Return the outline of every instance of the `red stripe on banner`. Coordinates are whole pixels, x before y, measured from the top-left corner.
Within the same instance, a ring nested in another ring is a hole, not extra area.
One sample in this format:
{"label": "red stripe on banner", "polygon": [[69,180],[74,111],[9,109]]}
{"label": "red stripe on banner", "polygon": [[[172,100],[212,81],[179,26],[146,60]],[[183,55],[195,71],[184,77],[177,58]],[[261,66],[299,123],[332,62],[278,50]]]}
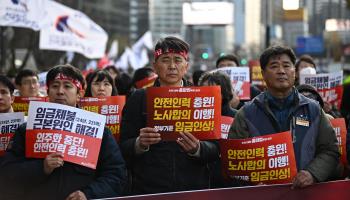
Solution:
{"label": "red stripe on banner", "polygon": [[343,181],[338,181],[316,184],[303,189],[291,189],[291,184],[255,186],[236,188],[230,188],[194,191],[188,191],[171,193],[167,193],[148,195],[131,196],[127,197],[111,198],[109,199],[139,200],[182,200],[186,199],[197,200],[211,200],[215,199],[226,200],[238,199],[251,200],[263,199],[276,200],[325,200],[333,199],[340,200],[348,200],[350,197],[350,180],[341,180]]}

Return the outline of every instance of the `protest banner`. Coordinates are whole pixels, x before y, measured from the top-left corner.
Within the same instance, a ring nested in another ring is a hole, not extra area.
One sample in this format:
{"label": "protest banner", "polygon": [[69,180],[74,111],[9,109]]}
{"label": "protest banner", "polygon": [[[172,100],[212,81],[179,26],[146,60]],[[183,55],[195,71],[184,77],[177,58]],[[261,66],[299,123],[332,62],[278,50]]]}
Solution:
{"label": "protest banner", "polygon": [[262,183],[267,184],[290,183],[296,174],[297,172],[292,141],[290,132],[279,133],[244,139],[238,139],[220,140],[221,156],[224,176],[246,181],[253,185]]}
{"label": "protest banner", "polygon": [[79,107],[82,109],[92,112],[104,115],[106,116],[106,125],[111,131],[113,135],[117,141],[119,140],[120,132],[120,124],[122,115],[122,111],[125,104],[126,98],[125,96],[111,96],[109,97],[89,97],[81,98],[79,103]]}
{"label": "protest banner", "polygon": [[251,84],[263,87],[266,87],[266,83],[265,82],[262,75],[261,68],[260,66],[251,66]]}
{"label": "protest banner", "polygon": [[341,155],[340,160],[344,165],[345,166],[347,166],[348,161],[347,161],[346,142],[346,138],[347,132],[345,120],[344,118],[338,118],[334,119],[331,119],[330,121],[335,131],[338,142],[339,151]]}
{"label": "protest banner", "polygon": [[187,199],[196,200],[211,200],[215,199],[226,200],[238,199],[251,200],[263,199],[276,200],[325,200],[333,199],[340,200],[348,200],[350,195],[350,180],[340,180],[338,181],[317,183],[302,189],[291,189],[291,184],[260,185],[259,186],[243,187],[222,188],[214,189],[199,190],[174,192],[155,194],[141,195],[120,197],[110,198],[110,200],[181,200]]}
{"label": "protest banner", "polygon": [[249,100],[251,99],[250,88],[250,75],[249,71],[250,71],[249,67],[245,67],[241,66],[242,67],[223,67],[212,71],[212,72],[219,71],[225,72],[229,76],[232,83],[232,86],[234,90],[237,94],[240,99],[243,100]]}
{"label": "protest banner", "polygon": [[33,158],[44,158],[49,154],[56,152],[61,152],[63,155],[63,160],[94,169],[96,169],[97,162],[105,125],[106,120],[106,116],[73,107],[60,104],[44,102],[31,101],[29,106],[28,119],[26,131],[26,157]]}
{"label": "protest banner", "polygon": [[221,119],[221,139],[226,139],[228,138],[228,134],[231,126],[234,121],[234,118],[227,116],[222,116]]}
{"label": "protest banner", "polygon": [[199,139],[201,140],[218,139],[221,137],[221,90],[219,86],[204,86],[200,87],[153,87],[147,88],[147,126],[157,128],[161,134],[161,138],[164,140],[176,140],[179,136],[179,132],[189,132]]}
{"label": "protest banner", "polygon": [[47,97],[27,97],[15,96],[14,103],[13,101],[12,105],[14,112],[24,112],[24,115],[27,116],[28,116],[28,112],[29,104],[30,101],[37,101],[46,102],[48,101]]}
{"label": "protest banner", "polygon": [[24,113],[22,112],[16,112],[12,113],[0,113],[0,156],[3,156],[8,145],[10,141],[14,134],[14,133],[21,124],[24,123]]}
{"label": "protest banner", "polygon": [[28,28],[37,31],[39,30],[48,23],[47,15],[48,13],[46,9],[44,9],[50,2],[46,0],[27,1],[19,0],[15,1],[15,0],[10,1],[8,0],[0,0],[0,26],[8,26],[15,27]]}
{"label": "protest banner", "polygon": [[301,74],[300,77],[300,84],[308,84],[314,86],[317,90],[323,99],[325,101],[330,103],[340,109],[343,92],[343,86],[342,88],[343,78],[343,71],[337,71],[339,72],[327,73],[313,75],[309,74]]}

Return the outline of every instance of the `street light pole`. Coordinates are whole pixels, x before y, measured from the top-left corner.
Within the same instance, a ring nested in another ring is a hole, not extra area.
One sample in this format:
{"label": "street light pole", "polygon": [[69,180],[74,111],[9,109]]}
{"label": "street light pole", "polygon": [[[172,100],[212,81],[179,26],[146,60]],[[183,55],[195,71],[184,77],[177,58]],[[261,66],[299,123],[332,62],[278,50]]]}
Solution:
{"label": "street light pole", "polygon": [[265,0],[266,4],[265,3],[266,10],[265,8],[266,12],[266,25],[265,40],[266,44],[265,42],[265,46],[267,49],[270,45],[270,39],[271,23],[271,9],[270,0]]}
{"label": "street light pole", "polygon": [[5,65],[6,61],[5,63],[6,58],[4,57],[6,57],[5,48],[4,42],[5,42],[4,36],[3,32],[4,34],[4,27],[0,26],[0,47],[1,51],[0,60],[0,74],[3,74],[5,71]]}

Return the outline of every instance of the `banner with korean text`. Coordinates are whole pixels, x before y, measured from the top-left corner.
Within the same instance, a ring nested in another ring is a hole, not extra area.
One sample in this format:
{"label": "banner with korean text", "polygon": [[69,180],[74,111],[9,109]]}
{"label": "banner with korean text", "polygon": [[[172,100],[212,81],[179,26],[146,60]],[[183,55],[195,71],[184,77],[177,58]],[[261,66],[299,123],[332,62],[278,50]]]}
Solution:
{"label": "banner with korean text", "polygon": [[236,139],[220,140],[221,157],[222,161],[224,175],[230,177],[249,182],[254,185],[262,183],[267,184],[271,184],[290,183],[296,174],[297,172],[292,141],[290,132],[284,132],[262,136],[245,139]]}
{"label": "banner with korean text", "polygon": [[109,97],[89,97],[81,98],[79,104],[80,108],[88,111],[98,113],[106,116],[106,125],[111,131],[116,140],[118,141],[119,139],[121,116],[122,118],[122,111],[125,104],[126,98],[125,96],[111,96]]}
{"label": "banner with korean text", "polygon": [[266,87],[266,83],[263,78],[261,70],[261,67],[259,66],[251,66],[251,84],[255,85],[260,86]]}
{"label": "banner with korean text", "polygon": [[347,132],[345,120],[344,118],[337,118],[335,119],[331,119],[330,121],[335,131],[338,142],[339,151],[341,155],[340,161],[345,165],[343,166],[347,166],[347,159],[346,142],[346,138]]}
{"label": "banner with korean text", "polygon": [[201,87],[153,87],[147,88],[147,126],[157,128],[161,134],[161,138],[164,140],[176,140],[179,136],[179,132],[183,132],[185,131],[189,132],[199,139],[201,140],[218,139],[221,137],[221,90],[219,86],[205,86]]}
{"label": "banner with korean text", "polygon": [[229,75],[231,82],[232,80],[232,85],[234,90],[238,95],[238,97],[242,100],[249,100],[251,99],[250,88],[250,71],[249,67],[245,67],[241,66],[242,67],[224,67],[213,70],[213,72],[217,71],[221,71],[224,72]]}
{"label": "banner with korean text", "polygon": [[234,121],[234,118],[227,116],[222,116],[221,119],[221,139],[226,139],[228,138],[228,134],[231,126]]}
{"label": "banner with korean text", "polygon": [[91,59],[100,58],[104,56],[108,38],[107,33],[102,28],[83,13],[66,6],[55,1],[49,1],[45,9],[48,13],[46,17],[50,19],[49,24],[43,27],[40,31],[40,35],[39,48],[49,50],[70,51],[79,53]]}
{"label": "banner with korean text", "polygon": [[300,77],[300,84],[308,84],[314,86],[317,90],[323,99],[325,101],[330,103],[340,109],[343,92],[343,71],[338,71],[338,72],[319,74],[313,75],[309,75],[301,74]]}
{"label": "banner with korean text", "polygon": [[20,0],[0,0],[0,26],[8,26],[17,27],[28,28],[32,29],[36,31],[40,30],[44,25],[48,23],[47,14],[48,14],[46,9],[44,9],[50,2],[47,0],[38,0],[32,1],[24,0],[26,1]]}
{"label": "banner with korean text", "polygon": [[12,113],[0,113],[0,156],[3,156],[8,145],[10,141],[14,134],[14,133],[21,124],[24,123],[24,113],[22,112],[16,112]]}
{"label": "banner with korean text", "polygon": [[104,128],[106,120],[106,116],[65,105],[45,102],[41,102],[31,101],[29,108],[26,135],[26,157],[35,158],[44,158],[49,154],[56,152],[60,152],[64,155],[63,160],[94,169],[96,168],[98,157],[103,135]]}
{"label": "banner with korean text", "polygon": [[29,115],[28,114],[28,110],[30,101],[36,101],[47,102],[48,100],[48,98],[46,97],[27,97],[15,96],[14,103],[13,101],[12,105],[14,112],[24,112],[25,116]]}

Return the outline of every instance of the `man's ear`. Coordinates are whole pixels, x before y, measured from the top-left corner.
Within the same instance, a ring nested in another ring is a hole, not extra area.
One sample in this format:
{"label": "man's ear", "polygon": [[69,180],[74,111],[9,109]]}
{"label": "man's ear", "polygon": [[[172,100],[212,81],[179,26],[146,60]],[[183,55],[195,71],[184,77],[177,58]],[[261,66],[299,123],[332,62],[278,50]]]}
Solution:
{"label": "man's ear", "polygon": [[83,97],[84,97],[85,93],[85,90],[79,90],[78,95],[78,100]]}
{"label": "man's ear", "polygon": [[14,102],[15,96],[13,95],[11,95],[11,104],[15,103]]}

